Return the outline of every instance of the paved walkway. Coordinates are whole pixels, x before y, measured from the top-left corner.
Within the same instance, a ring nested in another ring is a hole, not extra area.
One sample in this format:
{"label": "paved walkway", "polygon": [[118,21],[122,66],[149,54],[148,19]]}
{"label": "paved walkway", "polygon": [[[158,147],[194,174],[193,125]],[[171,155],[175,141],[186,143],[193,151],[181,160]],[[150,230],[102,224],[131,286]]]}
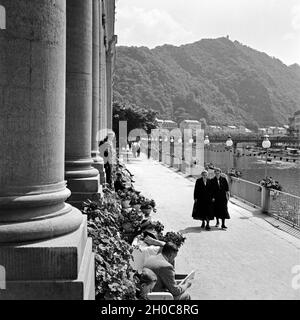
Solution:
{"label": "paved walkway", "polygon": [[[264,216],[259,214],[249,207],[242,207],[230,202],[229,209],[231,219],[227,221],[228,230],[224,231],[213,227],[211,231],[201,230],[199,221],[195,221],[191,217],[194,182],[164,166],[152,160],[133,159],[127,165],[128,169],[135,175],[135,187],[147,196],[153,198],[157,204],[158,212],[153,214],[154,220],[160,220],[165,226],[167,231],[182,231],[187,238],[176,259],[176,272],[181,273],[189,273],[193,268],[197,270],[196,277],[190,290],[193,299],[300,299],[300,289],[296,290],[292,288],[292,279],[296,276],[292,272],[292,268],[296,265],[300,265],[300,240],[276,228],[264,220]],[[300,280],[297,281],[300,287]]]}

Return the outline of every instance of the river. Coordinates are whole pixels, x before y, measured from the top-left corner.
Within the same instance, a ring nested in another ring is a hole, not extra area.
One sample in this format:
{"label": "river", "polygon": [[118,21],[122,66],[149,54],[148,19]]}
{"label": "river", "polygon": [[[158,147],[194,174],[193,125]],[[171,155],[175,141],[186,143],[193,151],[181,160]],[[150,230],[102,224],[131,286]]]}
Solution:
{"label": "river", "polygon": [[[254,153],[244,151],[244,156],[238,157],[233,162],[233,154],[226,151],[218,150],[220,151],[209,151],[205,153],[205,162],[211,162],[215,165],[221,167],[222,170],[227,171],[227,169],[235,167],[242,172],[242,178],[257,183],[265,176],[265,158],[260,156],[254,156]],[[267,163],[267,176],[271,177],[278,181],[284,189],[282,191],[300,196],[300,162],[289,162],[272,159],[272,161]],[[235,165],[232,163],[235,162]]]}

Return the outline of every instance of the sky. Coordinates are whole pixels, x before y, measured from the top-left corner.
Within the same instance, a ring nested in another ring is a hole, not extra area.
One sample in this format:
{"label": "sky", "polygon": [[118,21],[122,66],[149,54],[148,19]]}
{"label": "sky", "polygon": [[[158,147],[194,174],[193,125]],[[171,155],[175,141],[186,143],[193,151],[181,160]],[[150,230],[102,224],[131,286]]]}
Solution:
{"label": "sky", "polygon": [[295,63],[300,64],[300,0],[116,0],[116,33],[118,37],[118,45],[135,46],[146,46],[150,48],[165,44],[180,45],[195,42],[205,38],[215,38],[228,36],[232,41],[236,40],[245,45],[279,59],[284,63],[288,65]]}

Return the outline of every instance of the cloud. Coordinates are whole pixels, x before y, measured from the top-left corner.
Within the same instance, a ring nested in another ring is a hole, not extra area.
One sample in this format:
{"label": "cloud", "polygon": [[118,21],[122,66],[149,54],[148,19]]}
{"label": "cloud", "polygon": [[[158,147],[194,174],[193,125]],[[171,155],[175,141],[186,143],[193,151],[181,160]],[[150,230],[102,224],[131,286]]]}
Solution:
{"label": "cloud", "polygon": [[140,46],[142,45],[149,46],[150,48],[158,45],[167,43],[175,45],[194,41],[198,38],[192,32],[187,30],[169,14],[165,11],[156,9],[147,10],[143,8],[133,7],[122,7],[117,12],[117,33],[119,33],[119,44]]}
{"label": "cloud", "polygon": [[282,38],[283,40],[288,41],[293,41],[297,39],[297,35],[294,33],[286,33]]}
{"label": "cloud", "polygon": [[296,30],[300,30],[300,5],[295,5],[294,7],[293,5],[292,12],[292,20],[291,24],[294,29]]}

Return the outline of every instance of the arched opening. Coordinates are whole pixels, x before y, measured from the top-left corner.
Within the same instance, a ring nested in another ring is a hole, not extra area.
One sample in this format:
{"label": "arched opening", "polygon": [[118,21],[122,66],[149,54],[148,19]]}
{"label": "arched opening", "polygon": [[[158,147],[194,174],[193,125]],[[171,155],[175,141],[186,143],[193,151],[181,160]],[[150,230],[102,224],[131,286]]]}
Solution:
{"label": "arched opening", "polygon": [[0,6],[0,29],[4,30],[5,28],[6,30],[6,12],[5,8],[1,5]]}

